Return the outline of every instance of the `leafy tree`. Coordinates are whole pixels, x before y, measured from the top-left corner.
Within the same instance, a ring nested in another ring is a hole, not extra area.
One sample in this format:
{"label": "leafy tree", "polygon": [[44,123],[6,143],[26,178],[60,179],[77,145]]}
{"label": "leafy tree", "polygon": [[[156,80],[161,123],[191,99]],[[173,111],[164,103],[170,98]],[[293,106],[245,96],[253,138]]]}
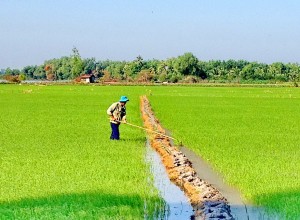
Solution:
{"label": "leafy tree", "polygon": [[34,79],[46,79],[46,73],[44,69],[44,65],[40,65],[39,67],[38,65],[34,72],[34,76],[33,74]]}
{"label": "leafy tree", "polygon": [[255,69],[258,68],[258,64],[255,62],[253,62],[248,64],[241,70],[240,74],[241,78],[241,79],[248,80],[255,79]]}
{"label": "leafy tree", "polygon": [[160,82],[164,82],[167,81],[167,74],[165,73],[161,73],[158,77],[158,79]]}
{"label": "leafy tree", "polygon": [[144,63],[143,58],[140,56],[139,56],[133,61],[125,64],[123,71],[124,73],[123,78],[127,80],[127,81],[130,80],[134,79],[137,74],[143,69]]}
{"label": "leafy tree", "polygon": [[156,72],[158,67],[162,61],[154,59],[146,61],[144,61],[144,67],[145,69],[149,69],[151,68]]}
{"label": "leafy tree", "polygon": [[158,80],[162,82],[165,81],[168,73],[169,68],[166,62],[164,61],[162,61],[158,64],[156,72]]}
{"label": "leafy tree", "polygon": [[20,74],[20,70],[19,69],[15,69],[7,68],[5,71],[5,75],[10,75],[15,76]]}
{"label": "leafy tree", "polygon": [[143,69],[145,70],[141,70],[139,74],[137,75],[136,80],[138,82],[149,82],[153,80],[154,76],[154,71],[151,71],[151,69]]}
{"label": "leafy tree", "polygon": [[23,73],[21,73],[18,78],[19,78],[20,81],[22,81],[26,80],[26,75]]}
{"label": "leafy tree", "polygon": [[112,81],[113,81],[112,77],[110,72],[106,70],[103,70],[103,75],[101,79],[102,82],[109,81],[107,82]]}
{"label": "leafy tree", "polygon": [[25,66],[22,71],[25,75],[27,79],[33,79],[34,77],[34,72],[37,66]]}
{"label": "leafy tree", "polygon": [[86,58],[88,59],[84,59],[83,62],[83,72],[86,74],[92,74],[95,69],[96,69],[96,63],[95,58]]}
{"label": "leafy tree", "polygon": [[117,81],[125,79],[124,74],[124,70],[126,63],[127,62],[111,61],[109,65],[109,66],[106,67],[106,70],[110,72],[113,78],[119,80]]}
{"label": "leafy tree", "polygon": [[59,59],[59,63],[56,70],[56,75],[57,79],[62,80],[70,79],[71,77],[72,62],[70,57],[66,57],[66,56]]}
{"label": "leafy tree", "polygon": [[37,66],[26,66],[21,70],[8,68],[0,70],[0,74],[4,76],[17,76],[7,78],[18,81],[23,73],[27,79],[54,79],[64,80],[62,79],[70,79],[78,76],[82,73],[92,73],[99,77],[104,76],[105,80],[122,81],[120,80],[144,82],[160,80],[158,81],[183,82],[195,82],[202,78],[202,79],[226,81],[255,80],[289,81],[295,83],[300,81],[300,68],[298,63],[290,63],[286,64],[279,62],[273,63],[269,65],[256,62],[250,62],[243,60],[211,60],[207,62],[198,60],[192,53],[186,53],[176,58],[171,58],[164,60],[145,60],[140,56],[131,62],[106,60],[102,61],[97,61],[93,58],[82,59],[76,47],[72,48],[72,55],[45,61],[43,65]]}
{"label": "leafy tree", "polygon": [[174,74],[169,75],[169,77],[168,77],[170,82],[175,83],[176,83],[182,80],[184,76],[183,75],[179,73],[174,73],[176,74],[172,73]]}
{"label": "leafy tree", "polygon": [[232,67],[228,72],[227,77],[229,81],[231,81],[235,79],[239,79],[240,71],[240,69],[239,68],[235,66],[236,67]]}
{"label": "leafy tree", "polygon": [[175,73],[185,75],[195,75],[195,76],[199,75],[198,59],[191,53],[186,53],[181,56],[178,56],[178,57],[175,61],[173,66],[174,70]]}
{"label": "leafy tree", "polygon": [[82,60],[80,55],[79,52],[75,46],[72,50],[73,54],[71,55],[72,65],[71,71],[73,78],[75,78],[80,75],[83,71],[84,65],[83,60]]}
{"label": "leafy tree", "polygon": [[6,67],[5,74],[6,75],[13,75],[13,71],[8,67],[7,69]]}
{"label": "leafy tree", "polygon": [[288,69],[289,67],[288,77],[290,81],[295,82],[300,81],[300,66],[297,64],[289,64],[291,63],[287,64]]}

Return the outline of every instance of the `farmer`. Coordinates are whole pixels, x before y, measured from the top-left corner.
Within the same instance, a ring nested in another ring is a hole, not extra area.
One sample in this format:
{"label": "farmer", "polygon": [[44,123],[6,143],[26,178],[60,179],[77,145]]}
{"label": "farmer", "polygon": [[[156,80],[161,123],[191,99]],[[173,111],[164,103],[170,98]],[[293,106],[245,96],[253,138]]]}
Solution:
{"label": "farmer", "polygon": [[112,131],[110,138],[112,140],[118,140],[120,139],[119,126],[121,122],[126,123],[126,106],[125,108],[126,103],[130,100],[125,96],[121,96],[119,102],[114,103],[108,108],[107,113],[110,117],[110,123]]}

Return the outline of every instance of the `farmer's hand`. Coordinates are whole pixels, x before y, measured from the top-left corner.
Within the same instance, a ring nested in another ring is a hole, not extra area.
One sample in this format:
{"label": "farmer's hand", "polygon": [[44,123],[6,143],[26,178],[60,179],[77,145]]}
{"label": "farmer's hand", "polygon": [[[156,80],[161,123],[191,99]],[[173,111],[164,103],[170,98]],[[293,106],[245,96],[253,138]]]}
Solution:
{"label": "farmer's hand", "polygon": [[117,119],[113,116],[110,117],[112,121],[115,121]]}

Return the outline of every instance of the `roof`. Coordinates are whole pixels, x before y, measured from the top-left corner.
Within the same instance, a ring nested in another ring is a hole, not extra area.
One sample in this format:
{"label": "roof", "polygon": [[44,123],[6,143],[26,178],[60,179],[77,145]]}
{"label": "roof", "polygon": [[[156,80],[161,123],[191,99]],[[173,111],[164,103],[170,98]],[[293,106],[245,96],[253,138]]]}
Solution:
{"label": "roof", "polygon": [[81,79],[85,79],[93,77],[96,77],[92,74],[84,74],[80,76]]}

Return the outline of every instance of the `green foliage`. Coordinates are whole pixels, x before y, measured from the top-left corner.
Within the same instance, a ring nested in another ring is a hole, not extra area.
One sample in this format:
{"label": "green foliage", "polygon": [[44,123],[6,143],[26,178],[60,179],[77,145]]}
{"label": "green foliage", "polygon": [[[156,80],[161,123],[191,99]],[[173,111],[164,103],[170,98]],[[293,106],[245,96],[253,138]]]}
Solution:
{"label": "green foliage", "polygon": [[[110,61],[112,60],[97,61],[93,58],[82,59],[76,47],[74,46],[71,57],[62,57],[58,59],[53,59],[45,61],[43,65],[37,66],[25,66],[22,71],[15,69],[13,70],[8,67],[5,71],[6,75],[18,75],[21,71],[25,74],[27,79],[45,79],[48,75],[44,69],[47,65],[51,65],[54,78],[59,80],[72,79],[82,74],[93,74],[97,77],[101,78],[106,70],[109,73],[113,81],[140,81],[139,73],[147,71],[151,74],[147,77],[149,81],[158,81],[181,82],[187,76],[194,76],[200,79],[212,82],[216,81],[223,82],[234,82],[238,83],[245,80],[254,82],[259,81],[268,81],[272,83],[283,82],[291,82],[295,84],[300,81],[300,65],[297,63],[289,63],[285,64],[280,62],[276,62],[271,64],[267,64],[255,62],[250,62],[243,60],[222,60],[213,60],[205,62],[200,60],[190,52],[182,55],[164,60],[145,60],[139,55],[134,61]],[[105,81],[104,79],[99,81]]]}
{"label": "green foliage", "polygon": [[37,66],[28,66],[24,67],[22,71],[25,75],[27,79],[32,79],[34,78],[34,74],[36,67]]}
{"label": "green foliage", "polygon": [[299,197],[300,191],[300,153],[299,148],[300,138],[299,134],[300,130],[300,92],[298,88],[235,88],[174,87],[157,87],[151,88],[152,94],[149,98],[156,115],[162,124],[171,131],[174,138],[181,140],[183,144],[197,153],[213,165],[214,169],[220,172],[226,182],[239,189],[247,200],[259,205],[263,205],[270,209],[281,213],[288,219],[300,219],[300,201]]}
{"label": "green foliage", "polygon": [[16,69],[12,69],[8,68],[5,70],[5,75],[10,75],[15,76],[20,74],[20,70]]}
{"label": "green foliage", "polygon": [[120,87],[110,87],[17,85],[0,85],[0,128],[1,154],[0,163],[1,167],[0,178],[0,219],[143,219],[146,214],[150,219],[154,219],[155,212],[159,212],[159,205],[161,201],[151,183],[150,172],[145,162],[145,135],[143,131],[121,124],[121,140],[117,142],[109,141],[110,127],[106,112],[111,103],[119,99],[120,95],[126,94],[131,99],[127,106],[128,118],[132,123],[141,124],[139,105],[139,95],[145,90],[141,88],[132,89]]}
{"label": "green foliage", "polygon": [[191,53],[186,53],[183,55],[178,57],[175,61],[173,65],[173,66],[175,73],[185,75],[198,75],[199,70],[198,65],[198,59]]}
{"label": "green foliage", "polygon": [[144,62],[142,57],[140,56],[139,56],[133,61],[125,64],[125,65],[123,69],[124,73],[123,78],[128,81],[129,81],[135,78],[138,73],[142,70],[144,66]]}
{"label": "green foliage", "polygon": [[154,76],[154,72],[150,71],[152,70],[146,69],[145,70],[141,70],[137,76],[136,77],[136,81],[139,82],[149,82],[153,81]]}
{"label": "green foliage", "polygon": [[71,55],[72,65],[71,69],[72,77],[74,78],[78,77],[81,73],[82,74],[84,68],[84,64],[83,60],[82,60],[80,55],[79,52],[75,46],[72,51],[74,53]]}
{"label": "green foliage", "polygon": [[34,72],[34,79],[46,79],[46,73],[44,69],[44,65],[39,65],[41,66],[37,66]]}
{"label": "green foliage", "polygon": [[22,81],[24,81],[26,79],[26,75],[23,73],[22,72],[19,76],[19,80]]}
{"label": "green foliage", "polygon": [[[150,216],[159,200],[156,193],[148,195],[153,190],[147,180],[149,173],[144,162],[144,147],[145,137],[143,132],[121,125],[121,142],[108,142],[109,126],[106,116],[106,108],[122,94],[126,94],[131,100],[127,107],[129,121],[135,124],[141,124],[139,108],[139,95],[146,93],[144,87],[37,86],[31,85],[0,85],[0,112],[1,167],[0,178],[0,219],[32,219],[36,218],[61,219],[65,218],[82,219],[117,219],[125,216],[129,219],[142,219],[144,212],[144,201],[147,201]],[[299,194],[300,155],[298,149],[300,125],[298,107],[300,103],[300,94],[298,88],[242,88],[166,87],[154,86],[146,88],[151,90],[150,100],[156,115],[165,127],[171,130],[173,136],[207,160],[222,174],[227,182],[241,190],[246,199],[282,213],[289,219],[298,219],[300,211]]]}
{"label": "green foliage", "polygon": [[84,68],[83,72],[86,74],[91,74],[94,72],[92,71],[96,69],[96,63],[95,58],[89,58],[84,60],[83,61],[83,70]]}
{"label": "green foliage", "polygon": [[105,70],[109,72],[114,79],[123,80],[125,77],[124,70],[126,63],[127,62],[116,62],[110,61],[112,62],[106,61],[109,62],[105,68]]}
{"label": "green foliage", "polygon": [[183,75],[182,75],[179,73],[175,74],[170,74],[168,77],[168,81],[173,82],[171,83],[176,83],[183,79]]}

